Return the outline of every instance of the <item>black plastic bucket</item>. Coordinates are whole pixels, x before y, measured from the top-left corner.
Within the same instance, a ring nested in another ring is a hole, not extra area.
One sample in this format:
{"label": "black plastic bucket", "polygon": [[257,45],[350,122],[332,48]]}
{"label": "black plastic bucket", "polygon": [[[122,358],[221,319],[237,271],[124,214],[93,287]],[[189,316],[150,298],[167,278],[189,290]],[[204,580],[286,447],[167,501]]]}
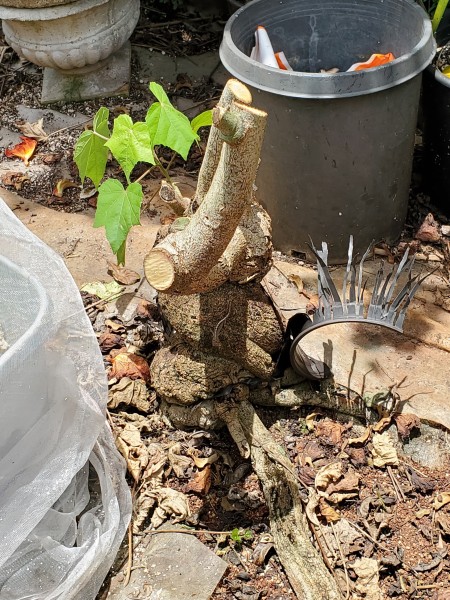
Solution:
{"label": "black plastic bucket", "polygon": [[[450,78],[442,74],[434,65],[429,65],[425,71],[423,84],[422,111],[423,141],[424,146],[423,177],[426,190],[434,204],[450,217]],[[447,12],[436,34],[438,45],[443,45],[450,40],[450,11]]]}
{"label": "black plastic bucket", "polygon": [[[227,22],[220,51],[221,61],[231,74],[251,87],[255,106],[267,110],[269,117],[257,182],[259,199],[271,215],[275,247],[285,252],[296,252],[312,260],[307,243],[310,236],[316,244],[328,241],[332,262],[346,262],[349,234],[354,236],[355,250],[362,253],[373,239],[393,243],[399,238],[406,215],[412,164],[412,157],[422,72],[434,57],[435,49],[430,20],[424,11],[412,0],[256,0],[239,9]],[[257,25],[266,27],[275,50],[284,52],[295,72],[283,71],[265,66],[249,58]],[[353,63],[365,60],[374,52],[381,53],[392,52],[398,59],[375,69],[345,73]],[[318,71],[338,67],[342,72],[330,76]]]}

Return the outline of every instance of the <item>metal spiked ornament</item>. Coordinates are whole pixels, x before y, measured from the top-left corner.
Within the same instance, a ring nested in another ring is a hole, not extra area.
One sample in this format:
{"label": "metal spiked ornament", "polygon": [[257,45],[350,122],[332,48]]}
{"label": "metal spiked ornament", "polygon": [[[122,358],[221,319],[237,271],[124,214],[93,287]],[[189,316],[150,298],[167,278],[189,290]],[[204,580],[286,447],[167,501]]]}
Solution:
{"label": "metal spiked ornament", "polygon": [[418,275],[412,276],[412,269],[415,257],[409,258],[408,249],[399,264],[386,268],[384,261],[381,263],[375,278],[374,286],[368,306],[364,304],[364,294],[367,282],[362,280],[364,263],[372,249],[372,244],[366,251],[357,266],[357,256],[353,257],[353,236],[349,242],[347,266],[340,294],[328,268],[328,246],[323,241],[321,250],[317,250],[311,241],[311,249],[317,259],[318,277],[318,307],[312,318],[307,321],[293,341],[290,350],[290,358],[292,366],[296,372],[308,379],[319,380],[326,378],[331,374],[329,366],[324,362],[309,356],[302,350],[301,343],[302,339],[316,329],[339,323],[358,322],[373,326],[382,326],[401,333],[407,309],[414,295],[424,280],[430,273],[423,276]]}

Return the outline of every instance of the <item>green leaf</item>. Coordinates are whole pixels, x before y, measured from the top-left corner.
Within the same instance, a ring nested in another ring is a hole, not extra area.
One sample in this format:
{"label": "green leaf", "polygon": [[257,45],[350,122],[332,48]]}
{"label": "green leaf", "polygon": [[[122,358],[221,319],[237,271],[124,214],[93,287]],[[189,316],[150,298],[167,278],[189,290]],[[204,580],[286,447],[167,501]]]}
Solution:
{"label": "green leaf", "polygon": [[131,172],[137,163],[141,161],[155,164],[155,160],[153,154],[151,138],[147,127],[144,122],[140,122],[134,123],[129,115],[118,115],[114,122],[114,126],[112,135],[109,141],[105,144],[110,150],[121,166],[128,181]]}
{"label": "green leaf", "polygon": [[238,542],[238,543],[242,541],[238,528],[236,528],[232,530],[230,536],[233,541]]}
{"label": "green leaf", "polygon": [[108,150],[105,144],[105,140],[98,136],[97,133],[104,137],[109,137],[110,133],[108,125],[109,109],[102,107],[96,114],[93,121],[93,130],[88,130],[82,133],[76,144],[74,152],[74,159],[77,165],[82,183],[86,177],[89,177],[97,188],[105,172],[108,155]]}
{"label": "green leaf", "polygon": [[152,82],[149,88],[159,101],[153,103],[146,115],[146,121],[153,145],[162,145],[170,148],[179,154],[186,160],[188,154],[193,142],[198,139],[198,135],[192,129],[191,124],[188,118],[171,104],[169,99],[163,89],[159,84]]}
{"label": "green leaf", "polygon": [[208,126],[212,126],[212,110],[208,110],[201,113],[194,118],[191,122],[191,127],[194,132],[197,133],[200,127]]}
{"label": "green leaf", "polygon": [[139,183],[132,183],[125,189],[120,181],[113,179],[109,179],[100,186],[94,223],[94,227],[99,227],[104,226],[106,231],[106,236],[114,253],[117,255],[119,264],[123,264],[125,255],[125,244],[128,233],[132,226],[140,224],[140,212],[143,195],[142,188]]}

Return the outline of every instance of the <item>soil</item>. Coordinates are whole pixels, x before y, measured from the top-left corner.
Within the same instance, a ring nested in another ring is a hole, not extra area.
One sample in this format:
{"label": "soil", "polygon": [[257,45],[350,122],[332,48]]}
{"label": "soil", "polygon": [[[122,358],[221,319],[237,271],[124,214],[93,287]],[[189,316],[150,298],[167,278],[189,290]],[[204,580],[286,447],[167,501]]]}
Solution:
{"label": "soil", "polygon": [[[315,512],[321,526],[314,533],[315,544],[322,550],[346,597],[358,598],[358,578],[354,568],[356,559],[363,557],[377,560],[382,598],[431,598],[438,600],[450,599],[450,563],[447,553],[450,540],[450,503],[438,504],[450,490],[450,466],[432,470],[419,466],[402,455],[397,465],[376,467],[373,463],[373,430],[364,442],[355,443],[348,440],[360,437],[365,424],[343,421],[331,412],[307,418],[310,410],[257,410],[261,418],[295,465],[306,507],[310,490],[316,489],[316,473],[331,464],[340,463],[344,474],[356,473],[359,477],[346,498],[334,502],[324,499]],[[228,562],[228,570],[212,596],[213,600],[290,600],[296,598],[273,548],[265,501],[258,481],[248,461],[242,460],[228,432],[185,432],[174,429],[159,413],[158,398],[140,375],[114,372],[114,360],[118,352],[140,357],[147,365],[164,340],[164,326],[156,306],[143,300],[132,322],[123,320],[112,305],[99,304],[97,297],[82,293],[102,351],[111,386],[110,423],[117,438],[126,422],[140,429],[143,449],[158,443],[165,458],[164,485],[185,494],[190,510],[183,523],[198,532],[199,539]],[[95,196],[77,188],[67,188],[60,199],[53,192],[58,181],[65,178],[79,183],[72,149],[84,126],[80,125],[57,132],[38,145],[28,180],[5,173],[0,185],[17,190],[23,196],[61,211],[76,212],[95,207]],[[178,56],[193,55],[218,48],[221,36],[221,21],[211,28],[210,20],[197,14],[186,16],[144,4],[132,42]],[[408,245],[443,267],[449,277],[450,238],[440,235],[435,243],[417,239],[417,231],[430,211],[436,220],[435,230],[450,222],[430,205],[420,179],[421,147],[419,131],[414,166],[414,178],[407,221],[400,244],[393,248],[380,244],[376,252],[390,261],[397,260]],[[40,109],[41,69],[19,60],[0,38],[0,122],[18,131],[18,104]],[[147,83],[140,80],[138,66],[133,63],[130,96],[51,107],[66,115],[84,114],[87,126],[100,106],[108,106],[113,116],[125,111],[135,119],[142,119],[152,100]],[[171,99],[185,98],[205,109],[213,106],[222,88],[209,80],[194,82],[181,76],[176,83],[165,87]],[[125,376],[142,383],[146,391],[144,404],[114,405],[114,387]],[[176,158],[171,167],[175,176],[197,177],[204,141],[192,150],[186,163]],[[134,498],[135,518],[141,521],[134,541],[151,526],[155,506],[145,510],[138,492]],[[351,523],[352,541],[335,533],[340,522]],[[151,215],[158,216],[150,198],[144,209]],[[115,569],[123,577],[127,567],[117,563]],[[105,598],[110,584],[108,579],[99,597]],[[186,459],[179,464],[172,456],[176,454]],[[169,153],[163,156],[167,164],[173,158]],[[7,162],[2,148],[0,160]],[[130,487],[136,487],[130,474]],[[200,461],[214,457],[210,463]]]}

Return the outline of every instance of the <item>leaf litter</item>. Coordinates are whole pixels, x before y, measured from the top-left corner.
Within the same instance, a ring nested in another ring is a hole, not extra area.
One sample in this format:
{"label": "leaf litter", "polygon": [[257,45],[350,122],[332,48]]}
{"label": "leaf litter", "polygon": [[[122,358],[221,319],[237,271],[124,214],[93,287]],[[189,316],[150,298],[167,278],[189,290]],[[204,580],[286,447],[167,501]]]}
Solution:
{"label": "leaf litter", "polygon": [[[445,598],[449,587],[450,564],[447,545],[450,540],[450,474],[446,464],[441,471],[420,467],[402,454],[390,431],[393,427],[402,439],[412,435],[419,424],[413,415],[402,414],[384,415],[377,424],[364,427],[355,422],[343,421],[324,411],[307,414],[307,410],[261,409],[261,415],[287,452],[303,485],[304,510],[317,546],[335,577],[344,597],[357,599],[410,598]],[[104,303],[91,319],[98,334],[109,376],[109,417],[118,447],[127,463],[134,500],[133,533],[136,543],[165,523],[173,532],[185,527],[230,564],[227,573],[212,596],[212,600],[224,600],[247,597],[290,600],[295,598],[273,548],[266,504],[258,481],[249,462],[241,458],[227,432],[181,431],[173,427],[159,411],[148,370],[153,354],[163,341],[163,327],[157,306],[143,299],[130,304],[130,310],[118,310],[115,302]],[[150,331],[136,344],[130,342],[143,333],[138,327],[145,321]],[[118,344],[110,350],[105,347],[105,339]],[[92,304],[92,298],[85,293],[85,304]]]}

